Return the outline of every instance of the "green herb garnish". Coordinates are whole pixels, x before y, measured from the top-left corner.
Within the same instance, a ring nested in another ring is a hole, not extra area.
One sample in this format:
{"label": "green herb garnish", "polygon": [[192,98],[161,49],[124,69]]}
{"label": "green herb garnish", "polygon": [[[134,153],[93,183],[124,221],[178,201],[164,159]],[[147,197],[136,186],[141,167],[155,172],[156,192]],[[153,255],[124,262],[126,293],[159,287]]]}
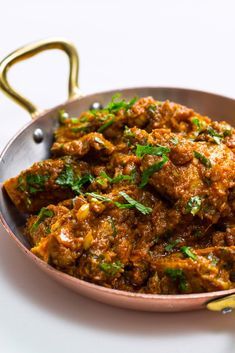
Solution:
{"label": "green herb garnish", "polygon": [[165,154],[164,156],[163,154],[162,159],[160,162],[154,164],[148,168],[142,173],[141,182],[139,186],[141,188],[143,188],[148,182],[150,177],[156,172],[161,170],[165,163],[167,163],[169,159],[168,158]]}
{"label": "green herb garnish", "polygon": [[200,196],[193,196],[195,197],[191,197],[188,202],[186,206],[186,211],[187,213],[191,213],[194,216],[200,211],[202,203],[202,200]]}
{"label": "green herb garnish", "polygon": [[60,173],[55,182],[56,182],[56,184],[63,186],[71,187],[73,186],[74,178],[74,174],[72,166],[68,165],[66,165],[63,171]]}
{"label": "green herb garnish", "polygon": [[42,207],[37,217],[37,221],[32,225],[31,230],[32,232],[36,231],[38,227],[46,218],[50,218],[50,217],[54,216],[54,212],[53,211],[48,209],[44,207]]}
{"label": "green herb garnish", "polygon": [[115,237],[116,237],[117,233],[117,229],[115,225],[115,223],[113,217],[110,217],[109,215],[108,220],[111,226],[113,232],[112,236]]}
{"label": "green herb garnish", "polygon": [[180,248],[180,250],[185,256],[190,258],[194,260],[195,260],[197,259],[197,255],[192,252],[190,247],[186,246],[184,246]]}
{"label": "green herb garnish", "polygon": [[175,136],[174,136],[170,139],[170,143],[171,141],[174,145],[178,145],[179,141],[177,137]]}
{"label": "green herb garnish", "polygon": [[141,157],[147,154],[152,155],[161,156],[170,152],[170,148],[163,146],[158,145],[158,146],[145,145],[141,145],[137,144],[136,147],[136,155],[137,157]]}
{"label": "green herb garnish", "polygon": [[135,137],[135,135],[128,126],[125,126],[124,129],[124,136],[128,138],[131,137]]}
{"label": "green herb garnish", "polygon": [[198,131],[200,131],[204,128],[206,124],[203,120],[199,120],[199,119],[195,117],[196,118],[192,118],[191,122],[196,126]]}
{"label": "green herb garnish", "polygon": [[27,183],[29,193],[32,194],[36,193],[40,191],[43,191],[45,187],[45,182],[49,179],[49,175],[33,174],[27,174],[26,177],[26,185]]}
{"label": "green herb garnish", "polygon": [[113,263],[108,263],[102,262],[99,266],[102,271],[109,276],[114,276],[124,268],[124,265],[119,261],[117,261]]}
{"label": "green herb garnish", "polygon": [[101,126],[100,127],[97,131],[100,133],[101,133],[114,123],[114,119],[115,120],[113,116],[112,118]]}
{"label": "green herb garnish", "polygon": [[107,197],[104,196],[94,192],[89,192],[85,194],[89,196],[90,196],[100,201],[105,202],[110,202],[114,204],[116,206],[121,209],[128,208],[135,208],[140,212],[145,215],[150,214],[148,213],[152,212],[152,208],[148,207],[145,206],[140,203],[132,198],[124,192],[119,192],[119,195],[125,198],[125,199],[128,203],[126,204],[115,201],[114,202],[111,198]]}
{"label": "green herb garnish", "polygon": [[215,143],[219,145],[221,142],[221,138],[222,140],[223,136],[217,132],[210,126],[207,129],[207,133],[211,136]]}
{"label": "green herb garnish", "polygon": [[165,270],[165,274],[172,278],[173,281],[177,281],[179,286],[179,289],[184,292],[185,291],[187,290],[188,285],[186,280],[185,275],[182,269],[176,269],[168,268]]}
{"label": "green herb garnish", "polygon": [[165,250],[169,252],[170,251],[172,251],[177,244],[181,242],[181,240],[180,239],[176,239],[176,240],[170,243],[166,246],[165,245]]}
{"label": "green herb garnish", "polygon": [[103,202],[109,202],[113,203],[113,200],[112,199],[101,195],[95,192],[88,192],[84,195],[88,196],[92,196],[91,197]]}
{"label": "green herb garnish", "polygon": [[125,198],[126,201],[133,207],[134,207],[140,212],[145,215],[146,215],[152,212],[152,208],[148,207],[145,206],[132,198],[127,194],[124,192],[119,192],[119,196],[120,195]]}
{"label": "green herb garnish", "polygon": [[194,155],[202,164],[208,168],[211,168],[212,166],[211,161],[202,154],[196,151],[194,151]]}
{"label": "green herb garnish", "polygon": [[81,189],[85,184],[89,182],[90,184],[95,178],[90,174],[85,174],[84,176],[80,177],[75,177],[74,172],[72,166],[68,165],[66,165],[65,168],[60,174],[57,178],[55,182],[59,185],[63,186],[64,187],[68,187],[72,189],[75,192],[79,194],[81,193]]}
{"label": "green herb garnish", "polygon": [[126,111],[130,109],[134,104],[137,100],[137,98],[136,97],[130,100],[129,102],[124,99],[121,99],[120,101],[121,95],[119,92],[112,97],[111,102],[106,105],[104,109],[109,111],[109,113],[115,113],[122,109]]}
{"label": "green herb garnish", "polygon": [[24,192],[26,190],[25,181],[22,175],[21,175],[18,177],[17,186],[16,188],[19,190]]}
{"label": "green herb garnish", "polygon": [[112,184],[120,182],[124,180],[128,180],[133,181],[133,176],[120,174],[113,178],[110,177],[107,173],[103,171],[104,172],[101,172],[99,176],[97,181],[102,185],[103,185],[102,180],[105,179],[106,179]]}
{"label": "green herb garnish", "polygon": [[151,106],[148,106],[147,110],[149,111],[147,112],[151,112],[149,113],[154,114],[156,111],[157,106],[153,104],[149,105]]}

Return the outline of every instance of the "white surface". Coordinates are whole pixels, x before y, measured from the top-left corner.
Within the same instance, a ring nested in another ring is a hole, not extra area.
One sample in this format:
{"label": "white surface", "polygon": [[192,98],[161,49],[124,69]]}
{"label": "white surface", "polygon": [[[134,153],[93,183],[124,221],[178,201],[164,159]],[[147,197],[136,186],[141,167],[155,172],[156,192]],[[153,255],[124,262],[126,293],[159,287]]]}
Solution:
{"label": "white surface", "polygon": [[[0,43],[0,58],[27,42],[51,36],[64,36],[75,42],[80,52],[81,64],[80,84],[84,93],[125,86],[158,85],[183,86],[211,91],[235,97],[235,48],[234,43],[235,23],[234,19],[235,3],[231,1],[152,1],[144,0],[126,1],[122,0],[114,1],[43,0],[36,2],[32,0],[14,0],[1,2]],[[82,298],[53,282],[42,273],[24,256],[5,232],[1,230],[0,235],[0,353],[7,353],[75,353],[138,352],[191,353],[197,352],[230,353],[235,352],[235,340],[234,336],[235,314],[224,316],[216,313],[200,312],[177,314],[150,314],[119,310]],[[48,53],[12,69],[11,77],[15,85],[42,107],[50,107],[66,99],[66,84],[67,62],[62,54]],[[1,120],[0,145],[1,149],[13,134],[29,119],[28,115],[1,94],[0,101],[0,116]]]}

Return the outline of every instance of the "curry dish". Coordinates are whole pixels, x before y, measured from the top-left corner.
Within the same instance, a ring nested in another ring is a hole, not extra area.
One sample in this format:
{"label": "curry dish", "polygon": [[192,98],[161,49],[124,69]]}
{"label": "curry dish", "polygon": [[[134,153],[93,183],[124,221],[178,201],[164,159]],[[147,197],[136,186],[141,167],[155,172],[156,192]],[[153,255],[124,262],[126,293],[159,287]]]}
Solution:
{"label": "curry dish", "polygon": [[103,109],[86,111],[78,117],[69,116],[65,111],[58,112],[59,123],[51,150],[51,158],[34,164],[17,176],[6,181],[4,185],[9,196],[19,211],[27,215],[24,233],[31,245],[31,252],[57,269],[83,280],[110,288],[140,293],[167,294],[195,293],[224,290],[235,288],[235,130],[228,123],[212,121],[207,117],[200,115],[191,109],[169,101],[161,102],[149,97],[127,101],[116,94]]}

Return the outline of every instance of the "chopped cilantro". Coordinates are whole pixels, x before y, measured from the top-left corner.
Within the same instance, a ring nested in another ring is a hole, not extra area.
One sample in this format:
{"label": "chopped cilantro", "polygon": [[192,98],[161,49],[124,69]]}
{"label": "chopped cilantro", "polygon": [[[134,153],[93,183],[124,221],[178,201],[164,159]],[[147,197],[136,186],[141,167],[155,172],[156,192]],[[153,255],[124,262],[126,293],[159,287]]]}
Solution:
{"label": "chopped cilantro", "polygon": [[197,119],[199,118],[193,117],[195,118],[192,118],[191,122],[196,126],[198,131],[200,131],[204,128],[206,124],[205,121],[201,120]]}
{"label": "chopped cilantro", "polygon": [[223,132],[223,137],[231,136],[232,134],[232,130],[230,127],[229,129],[225,129]]}
{"label": "chopped cilantro", "polygon": [[124,192],[119,192],[119,196],[120,194],[130,205],[134,207],[140,212],[145,215],[146,215],[152,212],[152,208],[148,207],[145,206],[132,198],[127,194]]}
{"label": "chopped cilantro", "polygon": [[122,109],[126,111],[130,109],[134,104],[137,100],[137,98],[136,97],[130,100],[129,102],[124,99],[121,99],[120,101],[121,95],[119,92],[112,97],[111,102],[106,105],[104,109],[109,111],[109,113],[115,113]]}
{"label": "chopped cilantro", "polygon": [[88,196],[92,196],[91,197],[103,202],[113,202],[113,200],[112,199],[101,195],[95,192],[88,192],[84,195]]}
{"label": "chopped cilantro", "polygon": [[135,135],[128,126],[125,126],[124,131],[124,137],[128,137],[127,138],[131,137],[135,137]]}
{"label": "chopped cilantro", "polygon": [[170,152],[170,148],[163,146],[159,145],[157,146],[145,145],[141,145],[137,144],[136,149],[136,155],[137,157],[141,157],[147,154],[159,156],[161,156]]}
{"label": "chopped cilantro", "polygon": [[29,193],[32,194],[36,193],[40,191],[43,191],[45,186],[45,182],[49,179],[49,175],[35,174],[27,174],[26,177],[26,185],[27,183]]}
{"label": "chopped cilantro", "polygon": [[175,246],[182,241],[180,239],[176,239],[176,240],[170,243],[166,246],[165,245],[165,250],[169,252],[170,251],[172,251]]}
{"label": "chopped cilantro", "polygon": [[50,217],[54,216],[54,212],[53,211],[48,209],[44,207],[42,207],[37,217],[37,221],[32,225],[31,230],[32,231],[36,231],[38,227],[46,218],[50,218]]}
{"label": "chopped cilantro", "polygon": [[116,237],[117,233],[117,229],[115,225],[115,223],[113,217],[110,217],[109,215],[108,220],[111,226],[113,232],[112,236],[115,237]]}
{"label": "chopped cilantro", "polygon": [[147,109],[149,113],[150,112],[152,114],[154,114],[156,111],[157,106],[153,104],[149,105]]}
{"label": "chopped cilantro", "polygon": [[194,151],[194,155],[202,164],[208,168],[211,168],[212,166],[211,161],[202,154],[196,151]]}
{"label": "chopped cilantro", "polygon": [[81,193],[81,189],[84,185],[88,183],[92,183],[95,179],[91,174],[85,174],[84,176],[76,178],[73,183],[72,188],[72,190],[79,194]]}
{"label": "chopped cilantro", "polygon": [[179,141],[177,137],[175,136],[174,136],[170,139],[170,143],[171,141],[174,145],[178,145]]}
{"label": "chopped cilantro", "polygon": [[200,196],[193,196],[195,197],[191,197],[188,202],[186,206],[186,213],[190,213],[194,216],[198,213],[201,208],[202,202],[202,200]]}
{"label": "chopped cilantro", "polygon": [[124,265],[119,261],[117,261],[113,263],[108,263],[104,262],[100,263],[100,265],[99,266],[102,271],[105,272],[106,275],[110,276],[114,276],[123,269]]}
{"label": "chopped cilantro", "polygon": [[68,165],[66,165],[64,170],[60,173],[55,182],[56,182],[56,184],[63,186],[72,187],[74,180],[74,174],[72,166]]}
{"label": "chopped cilantro", "polygon": [[173,281],[177,281],[179,286],[179,289],[184,292],[185,291],[187,290],[187,286],[188,286],[185,276],[185,275],[182,269],[178,269],[168,268],[165,270],[165,274],[172,278]]}
{"label": "chopped cilantro", "polygon": [[26,190],[25,181],[22,175],[21,174],[18,178],[17,187],[15,187],[19,190],[24,192]]}
{"label": "chopped cilantro", "polygon": [[207,257],[208,259],[209,260],[210,260],[212,265],[215,266],[218,264],[219,260],[220,259],[216,257],[213,253],[209,253]]}
{"label": "chopped cilantro", "polygon": [[110,177],[107,173],[103,171],[102,173],[101,171],[99,178],[98,176],[98,181],[102,186],[102,181],[103,179],[107,179],[109,182],[113,184],[116,183],[120,182],[124,180],[128,180],[133,181],[133,176],[120,174],[113,178]]}
{"label": "chopped cilantro", "polygon": [[113,116],[112,118],[105,123],[101,126],[100,127],[97,131],[100,133],[101,133],[114,123],[114,119],[115,120]]}
{"label": "chopped cilantro", "polygon": [[210,126],[207,129],[207,133],[211,136],[215,143],[219,145],[221,142],[221,138],[222,140],[223,136],[217,132]]}
{"label": "chopped cilantro", "polygon": [[94,177],[90,174],[85,174],[84,176],[80,177],[75,177],[74,172],[72,166],[68,165],[66,165],[65,168],[60,174],[57,178],[55,182],[59,185],[70,188],[75,192],[79,194],[81,193],[81,189],[85,184],[89,182],[90,184],[94,179]]}
{"label": "chopped cilantro", "polygon": [[166,155],[163,155],[161,161],[154,164],[145,170],[144,171],[142,174],[140,186],[140,188],[143,188],[148,182],[151,175],[158,171],[160,171],[166,162],[168,162],[169,159],[168,158]]}
{"label": "chopped cilantro", "polygon": [[195,260],[197,259],[197,255],[192,252],[190,247],[186,246],[182,246],[184,247],[181,247],[180,251],[187,257],[191,258],[191,259]]}
{"label": "chopped cilantro", "polygon": [[94,192],[89,192],[85,194],[88,196],[90,196],[100,201],[105,202],[110,202],[114,204],[116,206],[121,209],[128,208],[135,208],[140,212],[145,215],[149,214],[152,210],[150,207],[147,207],[143,205],[137,201],[132,198],[124,192],[119,192],[119,195],[125,198],[125,200],[129,203],[125,204],[115,201],[114,202],[111,198],[107,197],[104,196]]}

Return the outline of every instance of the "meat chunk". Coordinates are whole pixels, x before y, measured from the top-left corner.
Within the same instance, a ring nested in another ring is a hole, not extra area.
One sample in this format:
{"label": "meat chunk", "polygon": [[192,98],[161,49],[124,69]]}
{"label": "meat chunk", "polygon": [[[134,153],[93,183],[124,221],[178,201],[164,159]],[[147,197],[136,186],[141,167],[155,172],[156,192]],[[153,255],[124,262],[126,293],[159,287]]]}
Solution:
{"label": "meat chunk", "polygon": [[32,213],[39,211],[43,207],[53,203],[57,203],[62,200],[72,197],[75,193],[76,188],[74,188],[82,175],[86,175],[89,171],[88,165],[84,162],[76,163],[69,158],[63,159],[51,159],[36,163],[28,169],[20,173],[19,176],[9,179],[4,183],[4,187],[14,204],[21,212]]}
{"label": "meat chunk", "polygon": [[90,150],[99,151],[103,151],[101,152],[108,155],[110,154],[114,151],[114,147],[111,142],[110,142],[104,138],[102,134],[96,133],[90,133],[80,138],[80,139],[67,142],[60,144],[62,143],[55,142],[51,148],[51,152],[55,155],[59,156],[66,155],[74,156],[78,158],[80,158],[87,154]]}

